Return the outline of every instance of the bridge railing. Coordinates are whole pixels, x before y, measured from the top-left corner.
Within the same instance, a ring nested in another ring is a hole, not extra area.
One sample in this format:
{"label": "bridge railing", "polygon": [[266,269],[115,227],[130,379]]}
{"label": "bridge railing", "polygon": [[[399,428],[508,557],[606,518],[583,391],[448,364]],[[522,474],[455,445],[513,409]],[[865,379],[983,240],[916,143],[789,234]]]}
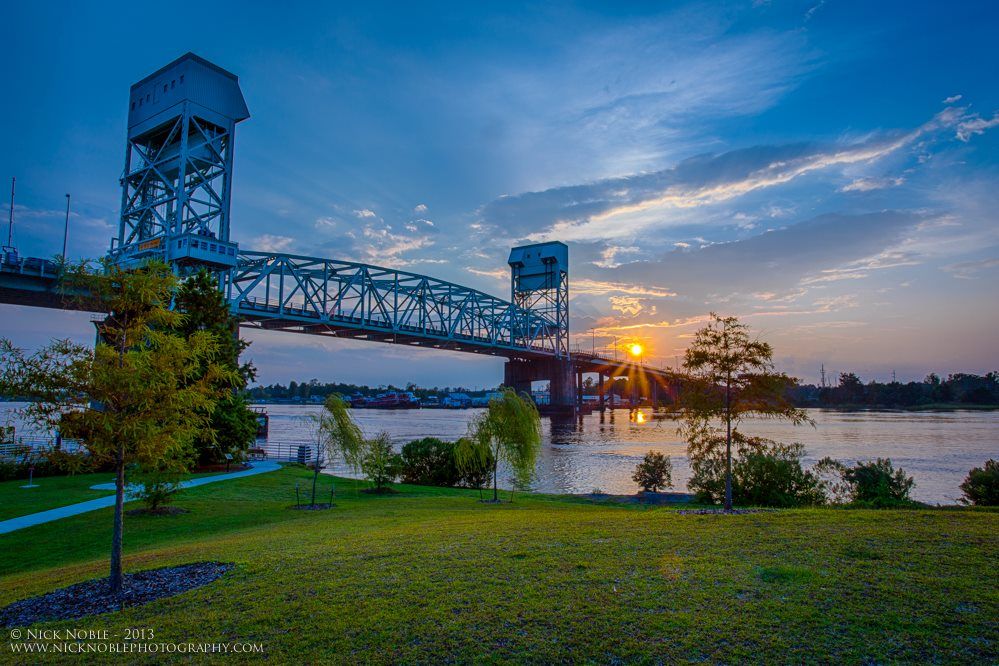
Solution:
{"label": "bridge railing", "polygon": [[243,252],[226,285],[226,292],[235,312],[248,315],[263,315],[272,320],[285,319],[333,324],[353,329],[369,329],[496,348],[513,349],[557,355],[558,324],[549,317],[476,290],[426,276],[371,265],[282,254]]}

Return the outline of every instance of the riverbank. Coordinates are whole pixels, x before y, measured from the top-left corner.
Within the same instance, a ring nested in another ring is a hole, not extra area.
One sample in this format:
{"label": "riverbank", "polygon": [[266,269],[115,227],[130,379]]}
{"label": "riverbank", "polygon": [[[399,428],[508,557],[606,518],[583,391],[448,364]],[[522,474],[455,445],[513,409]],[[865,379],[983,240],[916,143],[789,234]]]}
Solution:
{"label": "riverbank", "polygon": [[[294,511],[295,489],[306,492],[312,479],[306,470],[292,466],[276,472],[186,490],[177,503],[187,515],[127,518],[125,543],[127,572],[208,560],[235,564],[233,571],[206,587],[113,614],[42,626],[106,629],[113,634],[134,626],[154,629],[157,641],[260,642],[271,661],[391,662],[654,661],[901,661],[994,662],[999,656],[999,596],[981,574],[994,569],[999,545],[999,512],[953,509],[886,511],[819,509],[732,515],[681,515],[675,508],[595,503],[518,493],[513,504],[486,505],[471,491],[403,486],[391,497],[360,493],[361,482],[338,480],[337,507],[328,511]],[[111,511],[103,510],[1,536],[0,549],[15,555],[0,560],[0,605],[106,574]],[[0,650],[2,661],[19,661],[6,644]],[[112,656],[97,654],[93,661],[112,661]]]}

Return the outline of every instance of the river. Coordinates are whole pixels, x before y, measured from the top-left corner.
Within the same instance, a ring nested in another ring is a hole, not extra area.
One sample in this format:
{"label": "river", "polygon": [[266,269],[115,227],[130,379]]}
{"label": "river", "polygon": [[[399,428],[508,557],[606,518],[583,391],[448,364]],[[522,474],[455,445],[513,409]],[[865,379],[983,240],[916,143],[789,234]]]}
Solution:
{"label": "river", "polygon": [[[806,447],[805,466],[827,456],[849,463],[881,457],[890,459],[916,479],[912,497],[933,504],[954,504],[961,495],[959,486],[971,468],[983,465],[988,458],[999,458],[999,411],[916,412],[808,410],[816,426],[795,426],[769,421],[749,421],[742,426],[748,432],[786,442],[798,441]],[[636,413],[621,409],[601,415],[597,411],[580,419],[558,420],[542,418],[544,442],[533,487],[536,491],[562,493],[588,493],[597,490],[620,495],[638,490],[631,477],[637,463],[649,449],[667,453],[673,461],[674,489],[684,491],[690,473],[684,444],[676,435],[674,421],[653,419],[647,409]],[[425,410],[354,410],[355,418],[367,436],[385,431],[399,447],[410,440],[430,436],[453,440],[466,433],[469,421],[481,410]],[[265,405],[270,417],[269,438],[260,445],[285,456],[310,440],[304,416],[319,407],[296,405]],[[6,422],[17,403],[0,403],[0,424]],[[334,466],[334,473],[349,474],[349,470]]]}
{"label": "river", "polygon": [[[971,468],[983,465],[988,458],[999,458],[999,411],[920,412],[807,410],[816,427],[791,425],[769,421],[747,421],[743,426],[744,431],[786,442],[800,442],[806,447],[805,466],[827,456],[849,463],[882,457],[905,469],[915,480],[912,497],[933,504],[954,504],[961,495],[959,486]],[[677,437],[674,421],[651,419],[649,411],[631,412],[621,409],[601,415],[597,412],[568,422],[542,418],[543,445],[533,489],[544,492],[587,493],[596,490],[611,493],[634,493],[638,488],[630,478],[637,464],[649,449],[665,452],[672,458],[675,489],[684,491],[690,473],[684,443]],[[479,410],[427,410],[354,410],[355,418],[367,436],[385,431],[399,447],[409,440],[429,436],[453,440],[466,433],[469,421]],[[268,446],[284,449],[308,440],[308,430],[301,417],[316,407],[289,405],[266,405],[271,421]]]}

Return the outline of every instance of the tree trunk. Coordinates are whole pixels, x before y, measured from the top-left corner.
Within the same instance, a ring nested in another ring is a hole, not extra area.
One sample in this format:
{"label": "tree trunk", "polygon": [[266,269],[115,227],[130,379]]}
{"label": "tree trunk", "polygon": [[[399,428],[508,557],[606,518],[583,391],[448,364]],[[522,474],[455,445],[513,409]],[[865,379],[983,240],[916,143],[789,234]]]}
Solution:
{"label": "tree trunk", "polygon": [[725,491],[725,498],[724,507],[726,511],[732,510],[732,477],[731,454],[731,418],[730,405],[731,379],[729,375],[726,379],[725,411],[726,419],[726,468]]}
{"label": "tree trunk", "polygon": [[123,590],[122,559],[123,529],[123,508],[125,483],[124,444],[119,443],[115,464],[116,472],[116,479],[115,483],[116,493],[109,581],[111,594],[116,597],[121,597]]}
{"label": "tree trunk", "polygon": [[314,471],[314,477],[312,487],[312,496],[311,503],[314,508],[316,501],[316,495],[317,483],[320,471],[320,459],[319,450],[317,447],[317,455],[315,460]]}
{"label": "tree trunk", "polygon": [[494,496],[493,501],[498,503],[498,455],[494,459],[493,481],[494,491]]}

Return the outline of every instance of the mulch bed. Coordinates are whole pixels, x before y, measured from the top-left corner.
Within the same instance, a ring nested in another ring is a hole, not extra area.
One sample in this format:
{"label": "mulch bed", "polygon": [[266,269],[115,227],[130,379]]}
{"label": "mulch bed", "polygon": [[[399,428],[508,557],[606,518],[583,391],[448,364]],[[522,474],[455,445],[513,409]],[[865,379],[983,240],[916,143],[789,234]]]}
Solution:
{"label": "mulch bed", "polygon": [[214,562],[200,562],[191,564],[144,571],[125,575],[121,600],[109,594],[109,583],[107,578],[86,581],[43,595],[18,601],[0,609],[0,627],[25,626],[44,621],[72,619],[117,611],[123,607],[140,605],[159,599],[173,596],[208,584],[218,579],[233,568],[233,564]]}
{"label": "mulch bed", "polygon": [[361,493],[384,495],[395,494],[400,492],[392,488],[386,486],[381,488],[365,488],[360,490]]}
{"label": "mulch bed", "polygon": [[640,504],[657,506],[670,504],[689,503],[694,500],[694,496],[688,493],[668,492],[642,492],[632,495],[615,495],[597,492],[578,495],[591,501],[620,503],[627,504]]}
{"label": "mulch bed", "polygon": [[774,509],[763,509],[759,508],[753,509],[732,509],[727,511],[724,509],[706,509],[689,509],[676,511],[676,513],[683,515],[738,515],[768,512],[772,512],[777,511]]}
{"label": "mulch bed", "polygon": [[180,507],[168,506],[163,507],[159,507],[155,509],[139,508],[126,511],[126,515],[133,516],[171,516],[189,513],[189,510]]}
{"label": "mulch bed", "polygon": [[318,503],[316,504],[306,504],[296,505],[290,508],[298,510],[323,510],[331,508],[336,504],[324,503]]}

